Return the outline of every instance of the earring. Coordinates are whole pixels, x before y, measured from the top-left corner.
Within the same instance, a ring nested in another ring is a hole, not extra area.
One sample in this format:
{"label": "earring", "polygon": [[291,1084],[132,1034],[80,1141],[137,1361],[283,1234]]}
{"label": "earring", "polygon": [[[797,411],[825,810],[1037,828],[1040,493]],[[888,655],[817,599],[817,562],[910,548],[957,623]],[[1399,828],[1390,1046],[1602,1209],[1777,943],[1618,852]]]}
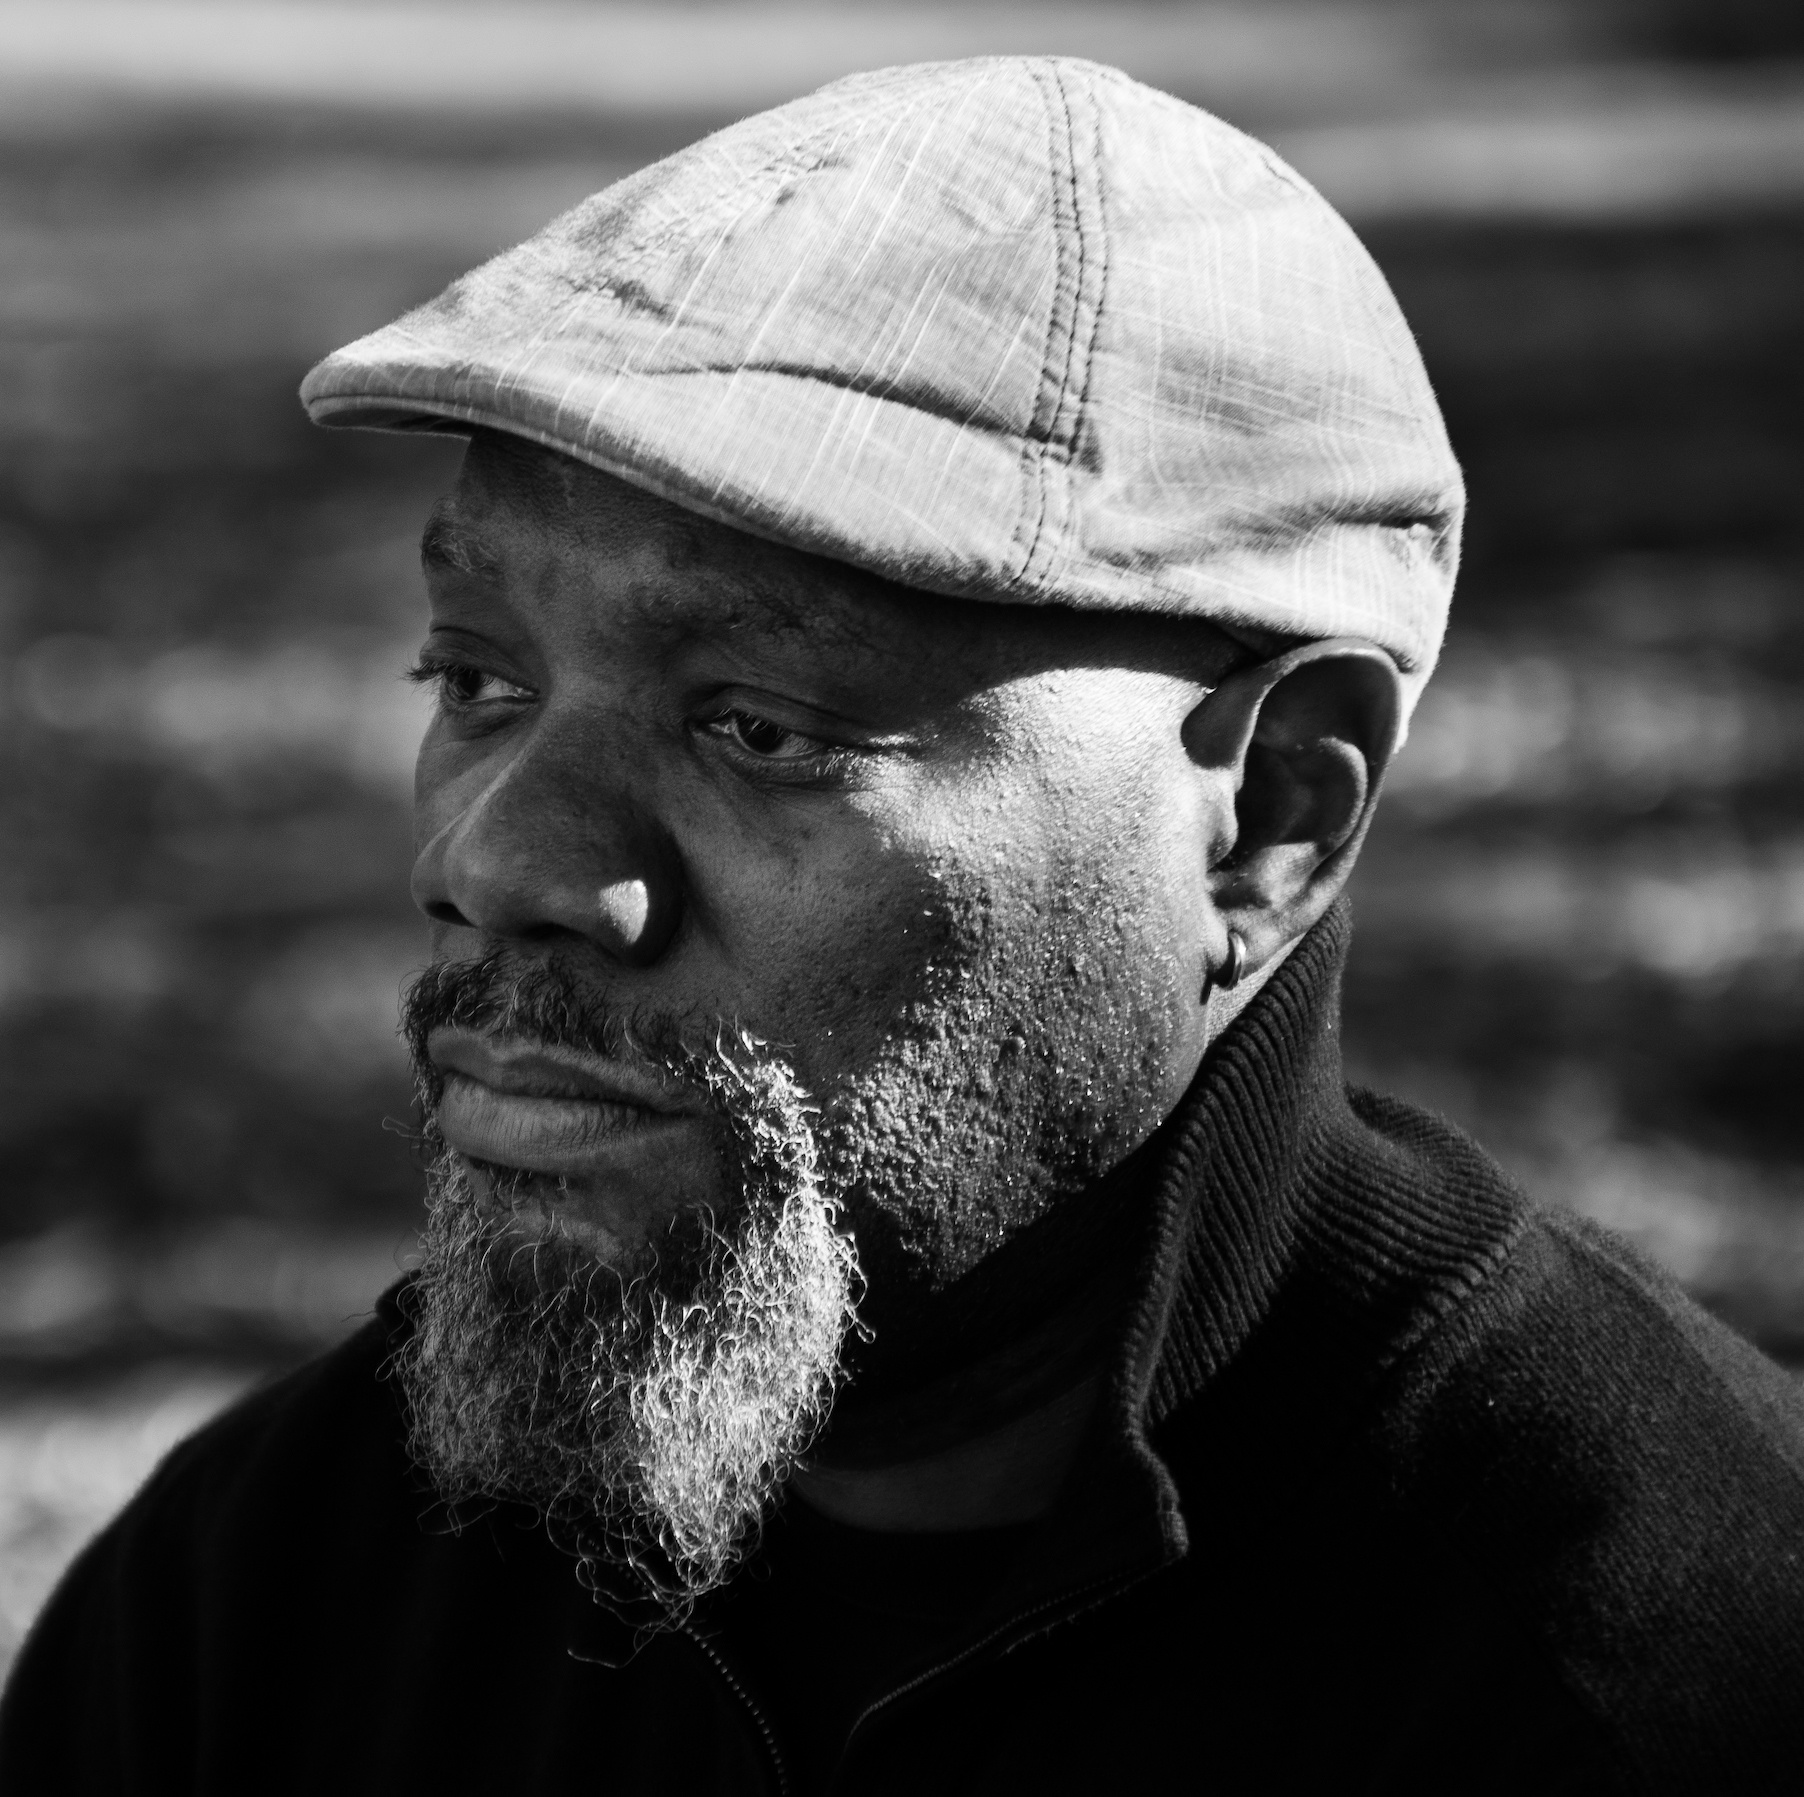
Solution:
{"label": "earring", "polygon": [[1228,934],[1228,961],[1226,973],[1217,981],[1223,991],[1233,990],[1240,983],[1245,971],[1247,948],[1244,938],[1239,932],[1230,930]]}
{"label": "earring", "polygon": [[1214,990],[1231,991],[1240,983],[1245,971],[1247,948],[1243,936],[1237,931],[1229,930],[1228,935],[1228,950],[1225,965],[1219,973],[1212,968],[1202,989],[1201,1000],[1205,1005]]}

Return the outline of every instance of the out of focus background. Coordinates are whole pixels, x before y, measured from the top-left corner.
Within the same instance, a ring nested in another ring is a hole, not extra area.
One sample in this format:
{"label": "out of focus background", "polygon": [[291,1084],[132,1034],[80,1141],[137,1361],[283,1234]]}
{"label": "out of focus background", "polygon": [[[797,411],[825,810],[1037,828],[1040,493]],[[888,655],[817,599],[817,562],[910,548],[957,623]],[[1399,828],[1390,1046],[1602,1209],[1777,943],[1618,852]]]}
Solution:
{"label": "out of focus background", "polygon": [[1274,142],[1353,219],[1414,321],[1471,480],[1473,523],[1452,633],[1361,871],[1346,1036],[1355,1072],[1470,1126],[1537,1193],[1623,1228],[1769,1351],[1804,1367],[1804,326],[1804,10],[1792,0],[1143,0],[1130,4],[590,4],[289,0],[0,0],[0,1281],[0,1664],[66,1560],[176,1438],[245,1385],[341,1337],[406,1261],[419,1195],[400,1120],[409,1103],[394,1000],[424,941],[406,897],[409,775],[421,704],[400,679],[419,631],[418,523],[455,466],[454,446],[312,432],[293,399],[305,368],[598,187],[716,125],[861,66],[1007,50],[1069,52],[1113,62]]}

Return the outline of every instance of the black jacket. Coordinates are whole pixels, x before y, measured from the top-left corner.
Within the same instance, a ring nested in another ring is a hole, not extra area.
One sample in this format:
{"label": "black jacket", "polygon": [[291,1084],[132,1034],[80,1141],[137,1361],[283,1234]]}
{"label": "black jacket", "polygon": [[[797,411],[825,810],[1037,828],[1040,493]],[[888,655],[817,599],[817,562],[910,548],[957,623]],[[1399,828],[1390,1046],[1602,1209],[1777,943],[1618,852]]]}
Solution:
{"label": "black jacket", "polygon": [[[1804,1403],[1790,1380],[1604,1231],[1531,1207],[1471,1142],[1421,1111],[1342,1087],[1336,1013],[1346,923],[1336,914],[1306,941],[1218,1047],[1170,1130],[1101,1411],[1060,1505],[1020,1550],[1010,1577],[863,1711],[832,1787],[858,1793],[1233,1792],[1793,1792],[1804,1790]],[[392,1302],[344,1347],[241,1403],[178,1449],[70,1572],[27,1643],[0,1714],[0,1786],[7,1792],[763,1792],[797,1788],[780,1734],[731,1635],[708,1617],[636,1654],[540,1532],[504,1511],[456,1535],[436,1524],[403,1452],[395,1388],[379,1373],[401,1319]]]}

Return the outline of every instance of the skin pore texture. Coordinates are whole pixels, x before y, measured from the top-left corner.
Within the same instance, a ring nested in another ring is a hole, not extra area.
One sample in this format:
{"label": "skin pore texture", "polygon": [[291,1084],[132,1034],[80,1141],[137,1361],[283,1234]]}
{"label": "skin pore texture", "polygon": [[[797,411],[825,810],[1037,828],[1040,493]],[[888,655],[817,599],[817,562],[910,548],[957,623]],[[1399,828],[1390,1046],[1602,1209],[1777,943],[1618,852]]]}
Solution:
{"label": "skin pore texture", "polygon": [[[415,1018],[424,1095],[451,1181],[520,1265],[579,1263],[630,1292],[697,1217],[730,1233],[741,1181],[719,1095],[753,1062],[792,1093],[812,1193],[855,1247],[861,1282],[832,1424],[790,1477],[801,1498],[838,1520],[887,1529],[951,1529],[1027,1519],[1049,1506],[1085,1425],[1132,1176],[1217,1035],[1344,885],[1397,733],[1397,671],[1361,643],[1310,644],[1265,661],[1206,623],[939,599],[727,528],[524,440],[480,433],[423,540],[433,618],[419,669],[440,696],[417,766],[415,900],[432,920],[434,964],[451,971],[444,1004]],[[542,969],[556,986],[507,1022],[502,1003],[457,1002],[458,970],[485,959],[512,979]],[[1236,992],[1203,999],[1234,930],[1246,941],[1248,974]]]}

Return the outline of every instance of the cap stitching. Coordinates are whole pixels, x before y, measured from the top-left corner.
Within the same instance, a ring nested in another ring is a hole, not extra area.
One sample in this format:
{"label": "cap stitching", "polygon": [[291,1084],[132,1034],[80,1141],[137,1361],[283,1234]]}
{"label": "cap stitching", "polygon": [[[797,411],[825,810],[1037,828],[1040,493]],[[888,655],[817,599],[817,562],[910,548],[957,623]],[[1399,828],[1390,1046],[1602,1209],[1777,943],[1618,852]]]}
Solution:
{"label": "cap stitching", "polygon": [[1075,128],[1061,70],[1055,64],[1051,71],[1052,83],[1058,98],[1064,136],[1066,182],[1069,188],[1071,228],[1077,251],[1070,317],[1066,330],[1065,353],[1059,379],[1058,394],[1046,435],[1046,448],[1068,456],[1074,431],[1068,433],[1060,428],[1066,413],[1078,348],[1078,334],[1090,248],[1084,228]]}
{"label": "cap stitching", "polygon": [[1110,246],[1104,199],[1102,127],[1103,111],[1093,91],[1087,95],[1092,107],[1092,135],[1094,183],[1096,263],[1094,304],[1084,347],[1081,382],[1072,412],[1071,431],[1061,463],[1067,490],[1058,552],[1069,559],[1070,546],[1078,528],[1078,508],[1070,474],[1082,439],[1083,423],[1088,410],[1097,344],[1108,288],[1110,268]]}
{"label": "cap stitching", "polygon": [[[1075,252],[1067,308],[1065,304],[1065,268],[1061,267],[1041,374],[1041,395],[1057,379],[1049,416],[1041,423],[1043,406],[1037,402],[1025,446],[1037,469],[1038,504],[1032,533],[1013,585],[1031,581],[1051,508],[1052,471],[1067,468],[1076,426],[1066,423],[1075,365],[1089,247],[1083,227],[1075,136],[1068,97],[1058,62],[1048,59],[1033,68],[1048,113],[1050,158],[1054,164],[1052,190],[1054,225],[1062,263],[1065,240],[1059,204],[1062,198],[1069,206],[1069,229]],[[1056,116],[1045,92],[1048,77],[1059,102]],[[1062,325],[1064,338],[1062,362],[1055,373],[1054,364]],[[1088,349],[1085,345],[1085,380],[1088,372]]]}
{"label": "cap stitching", "polygon": [[1021,472],[1035,503],[1031,533],[1024,547],[1021,540],[1028,520],[1026,503],[1011,535],[1020,552],[1019,559],[1006,584],[1014,586],[1025,582],[1044,524],[1048,501],[1043,446],[1057,413],[1057,399],[1043,424],[1064,295],[1067,243],[1060,212],[1059,146],[1053,110],[1042,79],[1045,62],[1026,64],[1025,71],[1033,82],[1045,111],[1052,178],[1049,190],[1056,269],[1053,293],[1049,304],[1045,344],[1036,394],[1021,442]]}

